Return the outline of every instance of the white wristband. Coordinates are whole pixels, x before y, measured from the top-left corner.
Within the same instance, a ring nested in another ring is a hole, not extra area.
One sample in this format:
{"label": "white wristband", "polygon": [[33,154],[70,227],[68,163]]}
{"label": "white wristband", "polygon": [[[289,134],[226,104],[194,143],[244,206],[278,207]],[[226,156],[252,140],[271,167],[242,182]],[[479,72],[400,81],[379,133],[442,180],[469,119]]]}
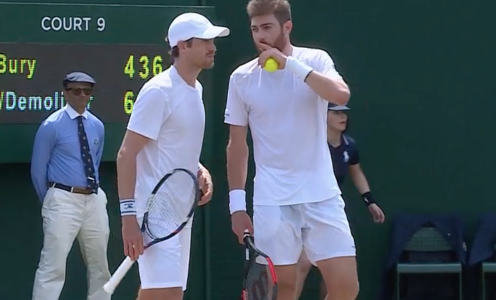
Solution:
{"label": "white wristband", "polygon": [[231,216],[234,212],[241,211],[246,211],[246,202],[245,197],[246,199],[246,193],[245,191],[240,189],[236,189],[229,192],[229,207]]}
{"label": "white wristband", "polygon": [[295,74],[295,75],[305,81],[307,77],[313,70],[314,69],[304,63],[293,57],[289,56],[288,55],[286,62],[286,68]]}
{"label": "white wristband", "polygon": [[120,201],[120,210],[121,216],[134,215],[136,215],[135,200],[133,199],[125,199]]}

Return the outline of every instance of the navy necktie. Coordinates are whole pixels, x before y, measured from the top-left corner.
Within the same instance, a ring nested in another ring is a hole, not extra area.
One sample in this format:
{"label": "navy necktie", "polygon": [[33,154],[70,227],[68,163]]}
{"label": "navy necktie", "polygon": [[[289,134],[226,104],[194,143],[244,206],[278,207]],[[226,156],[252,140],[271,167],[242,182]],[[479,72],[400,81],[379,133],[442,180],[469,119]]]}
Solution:
{"label": "navy necktie", "polygon": [[92,157],[90,151],[89,145],[83,123],[83,119],[82,115],[77,117],[78,125],[78,134],[80,142],[81,153],[87,179],[87,188],[92,190],[96,194],[98,190],[98,185],[96,181],[95,171],[93,162]]}

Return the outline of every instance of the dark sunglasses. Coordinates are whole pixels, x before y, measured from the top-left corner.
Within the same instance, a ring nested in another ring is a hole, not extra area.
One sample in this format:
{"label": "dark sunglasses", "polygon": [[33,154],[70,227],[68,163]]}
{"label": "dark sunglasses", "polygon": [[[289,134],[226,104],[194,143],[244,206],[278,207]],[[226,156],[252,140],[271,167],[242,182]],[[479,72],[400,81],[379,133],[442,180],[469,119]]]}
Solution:
{"label": "dark sunglasses", "polygon": [[71,92],[72,94],[77,96],[82,94],[83,93],[88,96],[92,94],[93,93],[93,89],[91,88],[67,88],[66,90]]}

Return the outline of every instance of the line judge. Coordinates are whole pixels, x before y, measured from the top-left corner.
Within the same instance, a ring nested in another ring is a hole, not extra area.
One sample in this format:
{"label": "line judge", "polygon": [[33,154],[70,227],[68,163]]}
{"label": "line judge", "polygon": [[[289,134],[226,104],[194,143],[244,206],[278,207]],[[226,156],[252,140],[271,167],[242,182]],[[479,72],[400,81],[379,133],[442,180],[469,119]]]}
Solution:
{"label": "line judge", "polygon": [[107,249],[109,234],[109,223],[106,206],[107,202],[106,195],[99,185],[99,174],[98,170],[101,160],[104,142],[104,125],[99,119],[86,109],[95,84],[94,79],[86,73],[74,72],[67,75],[63,81],[64,94],[67,105],[49,116],[42,122],[35,137],[31,165],[31,174],[34,187],[42,205],[44,241],[38,268],[35,277],[32,300],[55,300],[59,299],[65,280],[67,257],[76,237],[79,243],[83,258],[87,266],[88,289],[87,300],[110,300],[110,296],[103,291],[103,285],[110,277],[107,259]]}

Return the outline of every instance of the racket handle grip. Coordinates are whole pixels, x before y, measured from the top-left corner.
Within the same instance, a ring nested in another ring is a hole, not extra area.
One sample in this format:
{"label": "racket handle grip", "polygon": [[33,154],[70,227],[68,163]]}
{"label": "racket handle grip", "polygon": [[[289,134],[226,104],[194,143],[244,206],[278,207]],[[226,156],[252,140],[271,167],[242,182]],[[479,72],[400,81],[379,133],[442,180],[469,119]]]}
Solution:
{"label": "racket handle grip", "polygon": [[134,263],[135,262],[128,257],[126,257],[126,258],[120,265],[115,272],[111,277],[107,283],[103,286],[103,289],[109,294],[113,294],[113,293],[123,278],[129,270],[133,265]]}

